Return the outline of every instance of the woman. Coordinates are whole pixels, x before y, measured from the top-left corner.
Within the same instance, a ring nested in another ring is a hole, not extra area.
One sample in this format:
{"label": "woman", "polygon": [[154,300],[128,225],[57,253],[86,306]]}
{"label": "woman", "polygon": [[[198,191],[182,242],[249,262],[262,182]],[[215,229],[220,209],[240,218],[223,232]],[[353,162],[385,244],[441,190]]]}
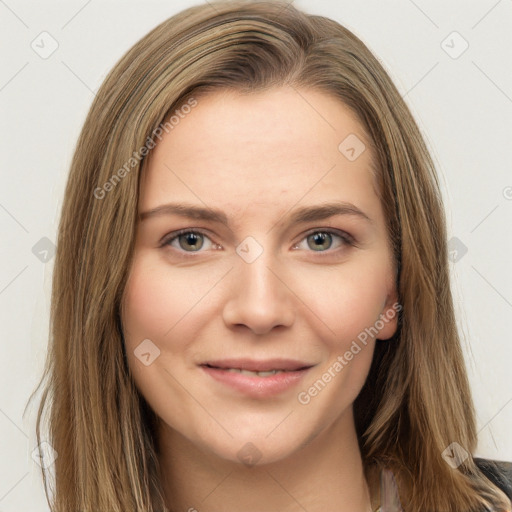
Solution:
{"label": "woman", "polygon": [[64,201],[53,282],[51,343],[45,375],[46,386],[38,417],[38,440],[44,408],[49,407],[49,442],[56,451],[53,511],[267,510],[408,511],[451,511],[510,510],[510,485],[503,465],[471,458],[477,441],[474,412],[455,323],[450,289],[444,217],[435,169],[413,118],[382,66],[357,37],[334,21],[306,14],[281,2],[220,2],[191,8],[167,20],[138,42],[111,71],[95,98],[76,148]]}

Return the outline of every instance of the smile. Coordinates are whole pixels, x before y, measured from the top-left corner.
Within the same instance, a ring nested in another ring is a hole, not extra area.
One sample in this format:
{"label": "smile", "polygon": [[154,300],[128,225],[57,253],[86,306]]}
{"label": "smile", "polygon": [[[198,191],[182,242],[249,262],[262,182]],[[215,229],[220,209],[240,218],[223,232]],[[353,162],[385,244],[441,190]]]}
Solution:
{"label": "smile", "polygon": [[226,361],[215,363],[206,363],[199,365],[202,371],[215,381],[221,384],[223,388],[228,388],[239,394],[254,398],[268,398],[285,392],[296,387],[312,366],[297,361],[276,361],[258,362],[248,361],[231,364]]}
{"label": "smile", "polygon": [[281,370],[259,371],[252,371],[243,369],[235,368],[228,368],[230,369],[225,369],[226,371],[231,372],[241,373],[243,375],[262,377],[267,377],[278,374],[279,373],[283,373],[284,371],[285,370]]}

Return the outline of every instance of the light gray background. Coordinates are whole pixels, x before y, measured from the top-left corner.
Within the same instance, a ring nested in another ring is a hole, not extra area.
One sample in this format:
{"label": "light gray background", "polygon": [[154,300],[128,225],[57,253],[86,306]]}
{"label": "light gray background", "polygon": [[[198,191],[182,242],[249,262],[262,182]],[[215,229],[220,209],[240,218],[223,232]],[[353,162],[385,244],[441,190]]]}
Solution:
{"label": "light gray background", "polygon": [[[308,11],[337,19],[361,37],[382,61],[409,104],[426,137],[438,167],[448,210],[449,237],[458,237],[458,261],[452,263],[455,301],[478,415],[479,443],[477,455],[512,461],[512,382],[510,365],[512,350],[509,322],[512,317],[511,229],[512,219],[511,131],[512,119],[512,87],[511,64],[512,0],[451,1],[297,0],[293,4]],[[2,151],[0,201],[1,248],[0,259],[1,368],[0,373],[0,512],[26,510],[47,511],[38,469],[30,454],[35,447],[34,424],[36,405],[23,417],[24,407],[40,376],[47,342],[52,252],[43,253],[55,239],[64,186],[77,137],[94,94],[110,68],[132,44],[167,17],[199,1],[106,1],[102,0],[44,1],[0,0],[0,35],[2,64],[0,68],[0,136]],[[39,35],[46,30],[59,46],[46,60],[32,49],[31,44],[43,52],[51,48],[51,38]],[[458,56],[467,41],[469,48]]]}

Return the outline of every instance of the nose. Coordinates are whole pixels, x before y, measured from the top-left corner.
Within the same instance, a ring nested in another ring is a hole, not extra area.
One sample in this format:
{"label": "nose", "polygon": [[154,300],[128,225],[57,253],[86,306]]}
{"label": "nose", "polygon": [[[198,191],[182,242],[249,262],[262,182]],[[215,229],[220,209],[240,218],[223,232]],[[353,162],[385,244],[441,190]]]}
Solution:
{"label": "nose", "polygon": [[223,310],[223,319],[227,326],[231,328],[245,326],[258,335],[263,335],[280,326],[289,327],[294,323],[295,313],[293,305],[293,293],[287,285],[282,271],[267,258],[262,255],[250,264],[240,259],[231,273],[231,280],[228,299],[225,303]]}

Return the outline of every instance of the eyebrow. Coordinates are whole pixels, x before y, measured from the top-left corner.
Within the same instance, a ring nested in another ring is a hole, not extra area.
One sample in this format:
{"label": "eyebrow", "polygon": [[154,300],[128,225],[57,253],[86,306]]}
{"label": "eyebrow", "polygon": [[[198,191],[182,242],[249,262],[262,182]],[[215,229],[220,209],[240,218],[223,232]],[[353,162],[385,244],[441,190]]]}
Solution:
{"label": "eyebrow", "polygon": [[[230,225],[227,215],[222,211],[215,208],[203,207],[185,203],[168,203],[156,207],[139,214],[139,220],[142,221],[155,217],[172,215],[199,220],[215,222],[226,226]],[[371,223],[372,221],[368,215],[351,203],[345,202],[337,201],[317,205],[301,207],[293,211],[289,216],[289,222],[292,224],[324,220],[337,215],[344,215],[358,217],[366,221]]]}

